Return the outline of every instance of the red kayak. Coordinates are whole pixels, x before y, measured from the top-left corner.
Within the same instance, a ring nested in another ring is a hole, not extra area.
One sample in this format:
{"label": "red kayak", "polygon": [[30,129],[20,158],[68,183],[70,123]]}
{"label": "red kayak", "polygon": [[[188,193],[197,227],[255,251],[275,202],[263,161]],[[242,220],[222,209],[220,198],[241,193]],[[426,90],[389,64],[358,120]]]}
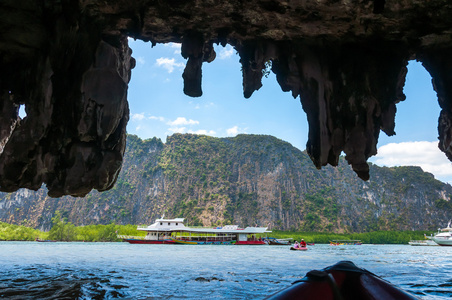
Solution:
{"label": "red kayak", "polygon": [[342,261],[334,265],[321,270],[313,270],[307,273],[305,277],[300,280],[296,281],[290,286],[266,298],[272,300],[311,299],[334,300],[350,300],[354,299],[365,300],[375,300],[379,299],[390,300],[413,300],[418,298],[384,280],[376,275],[364,269],[357,267],[352,261]]}
{"label": "red kayak", "polygon": [[299,247],[297,248],[291,247],[290,250],[299,250],[304,251],[308,250],[307,247]]}

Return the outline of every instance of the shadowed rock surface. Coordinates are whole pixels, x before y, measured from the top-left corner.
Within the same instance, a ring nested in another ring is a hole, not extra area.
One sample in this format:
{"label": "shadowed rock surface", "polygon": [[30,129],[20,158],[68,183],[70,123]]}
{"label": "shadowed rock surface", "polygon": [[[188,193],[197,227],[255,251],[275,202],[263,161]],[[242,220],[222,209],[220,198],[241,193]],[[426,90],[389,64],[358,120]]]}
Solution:
{"label": "shadowed rock surface", "polygon": [[[183,75],[185,94],[194,97],[202,96],[202,63],[214,61],[213,43],[232,45],[240,55],[243,74],[243,88],[246,99],[261,87],[262,71],[269,61],[283,91],[291,91],[294,97],[298,97],[307,115],[310,129],[307,152],[317,168],[330,164],[336,167],[341,151],[345,152],[347,161],[360,178],[367,180],[369,176],[368,158],[375,154],[380,129],[390,136],[394,134],[396,103],[405,99],[403,90],[408,59],[420,60],[431,75],[442,111],[439,120],[439,147],[452,161],[452,60],[450,56],[452,45],[452,4],[447,0],[428,1],[418,0],[392,1],[273,1],[269,0],[233,1],[143,1],[38,0],[18,1],[4,0],[0,5],[0,164],[0,191],[12,192],[22,187],[37,190],[45,183],[52,197],[66,195],[83,196],[93,188],[101,191],[108,190],[116,181],[124,153],[126,125],[128,120],[127,87],[135,63],[127,43],[127,37],[158,43],[182,42],[182,56],[188,59]],[[19,105],[25,105],[27,115],[22,121],[18,115]]]}

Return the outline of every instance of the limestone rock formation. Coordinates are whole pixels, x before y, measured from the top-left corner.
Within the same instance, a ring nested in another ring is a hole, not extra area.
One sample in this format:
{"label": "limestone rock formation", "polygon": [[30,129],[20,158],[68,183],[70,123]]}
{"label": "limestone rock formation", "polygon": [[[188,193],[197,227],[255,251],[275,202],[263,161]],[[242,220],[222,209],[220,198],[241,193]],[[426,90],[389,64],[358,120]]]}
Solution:
{"label": "limestone rock formation", "polygon": [[[71,195],[83,196],[93,188],[102,191],[112,187],[120,170],[125,146],[125,130],[128,119],[127,89],[134,63],[127,41],[128,37],[156,43],[182,42],[182,56],[188,59],[184,73],[184,92],[193,98],[201,95],[202,63],[214,61],[213,43],[233,45],[241,57],[244,96],[249,97],[262,86],[262,71],[269,61],[283,91],[291,91],[294,97],[299,97],[310,126],[307,150],[316,167],[320,168],[326,164],[337,165],[340,153],[344,150],[346,158],[361,179],[369,179],[368,158],[375,154],[380,129],[390,136],[394,134],[396,104],[405,99],[403,89],[408,59],[419,59],[431,74],[442,111],[439,120],[439,147],[452,161],[452,60],[450,56],[452,45],[452,4],[447,0],[354,1],[336,0],[301,1],[255,0],[246,1],[192,0],[181,1],[121,0],[100,1],[88,0],[4,0],[0,5],[0,112],[0,190],[10,192],[22,187],[36,190],[46,183],[51,196]],[[27,116],[23,119],[18,118],[19,105],[25,105]]]}
{"label": "limestone rock formation", "polygon": [[351,167],[341,158],[337,167],[326,166],[318,170],[313,166],[308,155],[288,143],[271,136],[239,134],[235,137],[221,138],[190,134],[176,134],[167,137],[166,144],[156,138],[142,140],[133,135],[128,135],[123,165],[117,181],[112,189],[101,193],[93,190],[83,198],[67,196],[54,199],[47,197],[45,188],[35,191],[20,189],[13,193],[0,193],[0,222],[29,226],[45,231],[50,230],[55,212],[60,211],[62,215],[75,225],[104,224],[152,224],[164,211],[167,216],[184,217],[189,224],[203,226],[220,226],[228,224],[238,224],[245,226],[264,225],[276,230],[334,232],[362,232],[382,230],[431,230],[436,231],[438,224],[448,224],[452,210],[452,185],[437,181],[432,174],[426,173],[419,167],[381,167],[370,164],[371,179],[365,182],[355,176]]}

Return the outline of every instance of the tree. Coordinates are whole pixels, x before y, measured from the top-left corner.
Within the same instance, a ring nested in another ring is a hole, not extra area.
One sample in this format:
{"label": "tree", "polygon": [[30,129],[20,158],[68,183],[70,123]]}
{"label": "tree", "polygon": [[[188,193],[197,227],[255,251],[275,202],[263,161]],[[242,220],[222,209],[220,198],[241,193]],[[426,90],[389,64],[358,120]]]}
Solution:
{"label": "tree", "polygon": [[54,216],[52,219],[52,227],[50,231],[49,232],[49,239],[53,240],[66,241],[70,241],[74,239],[76,235],[75,228],[75,227],[71,222],[67,223],[67,218],[62,218],[60,211],[56,211]]}
{"label": "tree", "polygon": [[113,223],[111,223],[111,224],[103,226],[102,227],[99,231],[98,234],[98,241],[108,242],[115,241],[117,240],[116,227],[117,226]]}

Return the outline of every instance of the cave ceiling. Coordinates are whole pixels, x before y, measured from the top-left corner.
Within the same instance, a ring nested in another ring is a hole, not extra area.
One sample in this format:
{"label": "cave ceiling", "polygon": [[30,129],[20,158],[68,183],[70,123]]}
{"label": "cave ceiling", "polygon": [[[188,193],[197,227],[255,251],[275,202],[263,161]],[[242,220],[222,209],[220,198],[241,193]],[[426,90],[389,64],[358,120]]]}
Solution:
{"label": "cave ceiling", "polygon": [[[441,110],[438,122],[439,149],[452,161],[452,57],[452,3],[448,0],[396,0],[352,1],[348,0],[286,1],[264,0],[235,1],[125,0],[98,1],[90,0],[2,0],[0,4],[0,191],[12,192],[22,188],[37,190],[45,183],[52,198],[66,195],[83,196],[93,189],[103,191],[113,187],[121,168],[126,142],[126,127],[129,116],[127,89],[135,62],[128,44],[128,37],[154,43],[181,42],[181,55],[188,60],[183,74],[185,95],[195,97],[202,96],[202,65],[215,59],[213,44],[232,45],[239,54],[242,66],[244,98],[248,98],[261,87],[262,71],[270,60],[280,88],[298,98],[308,118],[309,128],[307,151],[317,169],[328,164],[336,166],[341,152],[360,178],[369,179],[368,157],[375,155],[380,130],[389,135],[394,135],[396,103],[406,100],[403,91],[408,60],[420,60],[431,76]],[[25,106],[27,116],[21,120],[18,114],[20,105]]]}

